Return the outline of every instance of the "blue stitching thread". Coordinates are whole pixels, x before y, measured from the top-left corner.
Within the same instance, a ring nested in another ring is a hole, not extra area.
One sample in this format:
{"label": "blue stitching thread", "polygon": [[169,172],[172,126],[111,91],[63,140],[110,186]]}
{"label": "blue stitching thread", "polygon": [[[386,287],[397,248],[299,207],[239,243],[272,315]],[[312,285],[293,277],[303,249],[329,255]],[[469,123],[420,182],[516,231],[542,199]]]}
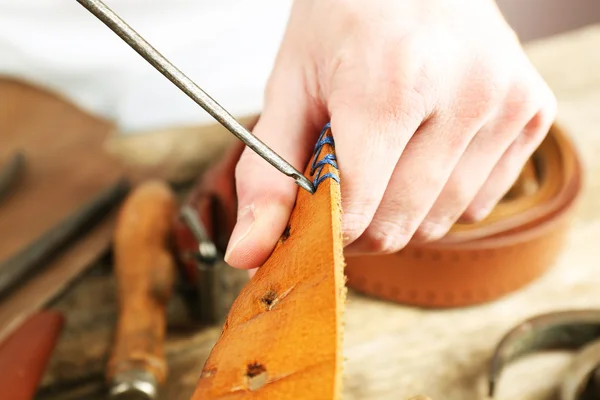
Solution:
{"label": "blue stitching thread", "polygon": [[330,127],[330,122],[328,122],[322,130],[314,149],[314,156],[311,168],[311,175],[313,175],[318,168],[317,173],[314,178],[313,183],[316,191],[321,182],[328,178],[331,178],[339,184],[340,183],[339,178],[336,174],[329,172],[321,176],[322,170],[327,163],[337,169],[338,169],[335,154],[330,153],[325,155],[321,160],[317,161],[320,155],[323,146],[327,144],[335,148],[334,140],[332,136],[323,137]]}

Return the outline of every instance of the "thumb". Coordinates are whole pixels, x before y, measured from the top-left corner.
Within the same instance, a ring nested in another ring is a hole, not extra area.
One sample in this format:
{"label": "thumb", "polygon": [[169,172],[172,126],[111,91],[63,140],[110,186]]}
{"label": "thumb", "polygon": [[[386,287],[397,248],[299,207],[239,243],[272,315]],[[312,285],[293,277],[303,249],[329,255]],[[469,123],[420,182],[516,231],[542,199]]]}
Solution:
{"label": "thumb", "polygon": [[[293,179],[280,172],[247,147],[242,154],[236,168],[236,183],[238,203],[237,222],[231,236],[225,256],[225,260],[230,266],[246,269],[259,267],[269,256],[286,227],[294,205],[298,188]],[[266,92],[264,110],[252,133],[288,162],[301,172],[305,170],[312,147],[312,141],[316,134],[312,110],[310,106],[313,102],[308,100],[301,73],[287,73],[282,77],[282,68],[276,68],[272,75]]]}

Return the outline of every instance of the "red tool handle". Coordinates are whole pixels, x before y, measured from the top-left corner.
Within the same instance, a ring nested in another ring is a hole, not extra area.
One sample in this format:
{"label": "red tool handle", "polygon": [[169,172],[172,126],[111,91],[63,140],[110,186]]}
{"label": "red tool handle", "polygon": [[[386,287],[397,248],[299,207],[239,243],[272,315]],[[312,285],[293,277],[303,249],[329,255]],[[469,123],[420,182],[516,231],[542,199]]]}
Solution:
{"label": "red tool handle", "polygon": [[60,333],[64,324],[63,316],[59,313],[54,311],[42,311],[30,317],[8,337],[0,345],[0,397],[13,400],[30,400],[34,397]]}

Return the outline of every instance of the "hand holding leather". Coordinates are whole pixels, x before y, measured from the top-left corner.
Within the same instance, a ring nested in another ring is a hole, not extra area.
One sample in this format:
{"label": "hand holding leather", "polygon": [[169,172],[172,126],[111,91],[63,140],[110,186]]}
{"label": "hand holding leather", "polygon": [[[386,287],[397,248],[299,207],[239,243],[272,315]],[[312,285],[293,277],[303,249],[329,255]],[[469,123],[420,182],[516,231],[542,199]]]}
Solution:
{"label": "hand holding leather", "polygon": [[[300,170],[306,166],[317,136],[326,122],[331,121],[341,179],[344,236],[347,253],[390,253],[400,250],[410,241],[428,241],[442,237],[457,220],[476,221],[485,217],[514,182],[526,161],[543,140],[555,116],[556,102],[550,90],[526,57],[514,32],[510,29],[492,0],[463,0],[451,3],[441,0],[378,0],[369,2],[348,0],[307,0],[294,2],[289,24],[266,91],[264,111],[254,130],[255,134]],[[297,188],[292,181],[278,172],[251,151],[245,150],[237,167],[238,222],[230,241],[226,261],[235,267],[250,268],[259,266],[270,253],[285,227],[294,204]]]}

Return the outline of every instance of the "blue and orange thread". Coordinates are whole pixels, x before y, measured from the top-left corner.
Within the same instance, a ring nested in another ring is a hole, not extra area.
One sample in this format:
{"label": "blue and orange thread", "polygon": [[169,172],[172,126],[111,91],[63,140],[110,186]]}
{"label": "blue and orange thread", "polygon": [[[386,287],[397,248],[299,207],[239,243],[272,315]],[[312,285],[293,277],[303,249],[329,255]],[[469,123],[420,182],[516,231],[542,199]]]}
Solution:
{"label": "blue and orange thread", "polygon": [[337,170],[338,168],[336,161],[336,157],[334,153],[327,153],[322,159],[318,160],[322,149],[324,145],[330,145],[335,151],[335,145],[333,136],[329,135],[325,136],[331,125],[329,121],[322,130],[314,149],[314,155],[310,174],[313,175],[317,172],[313,180],[313,185],[316,191],[321,183],[326,179],[331,178],[339,184],[340,182],[339,177],[335,174],[331,172],[326,173],[321,176],[321,173],[325,165],[330,165]]}

